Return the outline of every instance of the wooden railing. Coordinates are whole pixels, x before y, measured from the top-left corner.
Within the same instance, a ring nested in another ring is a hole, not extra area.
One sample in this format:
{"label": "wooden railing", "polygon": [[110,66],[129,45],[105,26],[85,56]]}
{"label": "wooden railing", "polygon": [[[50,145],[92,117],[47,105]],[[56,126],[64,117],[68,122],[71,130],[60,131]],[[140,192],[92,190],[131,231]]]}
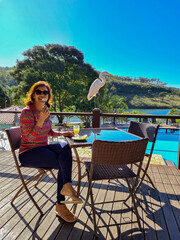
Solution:
{"label": "wooden railing", "polygon": [[[129,114],[111,113],[101,113],[100,109],[95,108],[92,112],[50,112],[51,115],[55,115],[55,116],[59,115],[64,116],[91,116],[92,118],[92,127],[95,128],[99,128],[101,125],[101,117],[113,117],[114,119],[117,118],[128,118],[126,119],[134,118],[139,119],[137,120],[142,121],[142,119],[162,119],[166,120],[166,126],[164,127],[171,129],[172,127],[172,126],[168,124],[170,119],[171,120],[173,119],[175,120],[180,119],[180,116],[178,115],[162,115],[140,114]],[[180,168],[180,133],[179,135],[179,140],[178,159],[178,164],[177,166],[179,170]],[[18,111],[6,111],[0,110],[0,114],[3,113],[9,113],[7,114],[13,113],[15,114],[20,113],[22,112]],[[180,129],[180,127],[177,127],[177,129]]]}

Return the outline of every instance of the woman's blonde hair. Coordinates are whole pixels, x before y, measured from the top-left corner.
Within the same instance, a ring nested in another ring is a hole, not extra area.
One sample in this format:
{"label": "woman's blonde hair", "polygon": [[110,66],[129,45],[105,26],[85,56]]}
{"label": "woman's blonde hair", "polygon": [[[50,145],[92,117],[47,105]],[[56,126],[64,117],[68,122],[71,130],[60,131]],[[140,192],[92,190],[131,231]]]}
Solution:
{"label": "woman's blonde hair", "polygon": [[52,90],[48,82],[43,81],[39,81],[37,82],[33,85],[31,87],[28,93],[27,92],[27,96],[24,101],[24,102],[26,106],[28,105],[32,105],[34,102],[33,95],[38,87],[42,87],[43,86],[47,88],[49,93],[47,103],[46,103],[49,108],[52,100],[53,95],[52,94]]}

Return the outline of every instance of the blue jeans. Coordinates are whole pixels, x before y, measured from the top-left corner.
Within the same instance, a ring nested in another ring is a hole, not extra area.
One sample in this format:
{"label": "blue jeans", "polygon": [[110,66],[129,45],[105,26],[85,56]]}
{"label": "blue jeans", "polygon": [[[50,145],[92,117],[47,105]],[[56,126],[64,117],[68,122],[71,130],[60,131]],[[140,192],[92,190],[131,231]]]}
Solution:
{"label": "blue jeans", "polygon": [[66,200],[64,196],[60,194],[60,192],[64,184],[68,182],[72,182],[71,178],[72,172],[72,153],[70,148],[66,142],[62,142],[64,143],[60,143],[52,144],[40,147],[37,147],[19,154],[19,159],[21,163],[23,166],[47,168],[58,169],[57,184],[57,202],[59,205],[60,201]]}

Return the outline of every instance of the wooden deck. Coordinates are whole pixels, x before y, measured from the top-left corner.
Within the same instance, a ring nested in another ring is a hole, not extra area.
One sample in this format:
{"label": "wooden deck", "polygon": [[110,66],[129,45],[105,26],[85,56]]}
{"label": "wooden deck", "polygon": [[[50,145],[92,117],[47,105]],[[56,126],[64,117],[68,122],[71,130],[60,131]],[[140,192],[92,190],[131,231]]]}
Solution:
{"label": "wooden deck", "polygon": [[[78,220],[76,223],[66,223],[55,215],[54,208],[56,197],[56,185],[50,175],[46,176],[40,183],[37,189],[32,187],[32,192],[36,200],[41,207],[44,214],[42,217],[29,199],[26,194],[22,194],[16,201],[13,207],[10,205],[10,201],[21,184],[10,152],[8,151],[0,151],[0,192],[0,213],[1,217],[0,222],[0,239],[16,239],[20,240],[35,239],[64,240],[69,239],[76,240],[83,239],[85,240],[94,239],[92,222],[89,213],[90,209],[88,206],[86,211],[79,204],[76,213]],[[136,224],[125,225],[112,227],[108,229],[106,227],[102,228],[98,238],[103,239],[140,240],[180,240],[180,171],[174,167],[150,165],[150,174],[156,185],[156,191],[144,183],[138,195],[142,206],[139,210],[141,217],[141,221],[143,228],[143,232],[139,231]],[[129,221],[129,219],[135,218],[133,213],[122,203],[98,205],[98,211],[100,215],[99,224]],[[110,201],[112,200],[125,198],[127,195],[127,186],[123,180],[119,186],[115,181],[110,182],[102,181],[94,185],[94,197],[101,201],[106,200]],[[87,180],[84,178],[81,185],[81,197],[85,199],[87,188]],[[76,163],[73,164],[73,185],[77,185],[77,172]],[[23,173],[27,179],[34,171],[26,169]],[[106,210],[110,210],[102,214],[102,207]]]}

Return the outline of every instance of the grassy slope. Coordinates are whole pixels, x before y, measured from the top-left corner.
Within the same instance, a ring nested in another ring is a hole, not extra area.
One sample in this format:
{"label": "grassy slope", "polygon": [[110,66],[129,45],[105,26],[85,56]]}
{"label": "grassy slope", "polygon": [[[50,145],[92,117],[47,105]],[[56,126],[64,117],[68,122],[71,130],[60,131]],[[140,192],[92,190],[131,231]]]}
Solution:
{"label": "grassy slope", "polygon": [[124,81],[119,77],[112,78],[111,76],[111,78],[107,78],[109,93],[114,94],[112,95],[116,94],[120,96],[124,96],[127,100],[126,104],[127,104],[129,108],[180,108],[180,89],[174,88],[170,88],[153,84],[136,82],[134,81]]}
{"label": "grassy slope", "polygon": [[[109,93],[113,94],[114,95],[124,96],[127,100],[126,104],[127,104],[129,108],[179,108],[180,110],[180,89],[170,88],[165,87],[154,84],[150,84],[137,82],[133,81],[128,81],[124,80],[124,78],[116,76],[112,77],[111,77],[106,76],[106,81],[108,84]],[[13,86],[18,84],[16,82],[10,74],[11,68],[5,67],[7,68],[0,67],[0,85],[5,88],[8,86]],[[163,96],[161,96],[161,93],[163,93]]]}

